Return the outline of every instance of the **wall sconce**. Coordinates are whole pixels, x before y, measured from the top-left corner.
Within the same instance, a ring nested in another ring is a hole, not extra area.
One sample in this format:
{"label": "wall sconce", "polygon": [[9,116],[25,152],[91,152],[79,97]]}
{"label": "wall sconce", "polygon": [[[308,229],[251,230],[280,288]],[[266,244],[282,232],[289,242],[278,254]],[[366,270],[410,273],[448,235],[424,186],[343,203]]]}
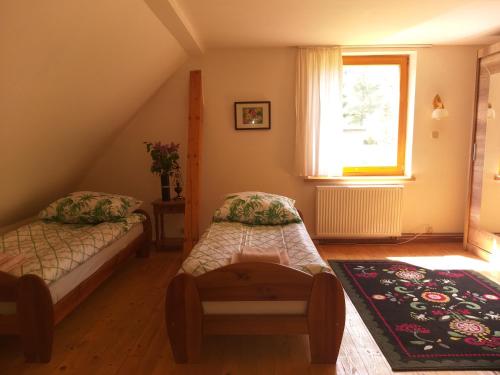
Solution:
{"label": "wall sconce", "polygon": [[447,109],[444,108],[444,104],[438,94],[436,94],[433,100],[433,107],[434,109],[432,113],[432,119],[439,120],[443,118],[448,117],[448,113]]}
{"label": "wall sconce", "polygon": [[491,103],[488,103],[487,118],[491,120],[496,118],[496,113],[494,109],[492,107]]}

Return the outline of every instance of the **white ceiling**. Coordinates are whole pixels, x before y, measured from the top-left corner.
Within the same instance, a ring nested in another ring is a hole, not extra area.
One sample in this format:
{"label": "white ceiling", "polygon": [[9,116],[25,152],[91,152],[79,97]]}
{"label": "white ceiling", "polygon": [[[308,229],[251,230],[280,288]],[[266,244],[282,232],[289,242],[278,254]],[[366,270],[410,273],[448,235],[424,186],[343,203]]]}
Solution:
{"label": "white ceiling", "polygon": [[403,44],[489,44],[500,40],[500,0],[297,0],[176,0],[177,4],[201,40],[203,44],[210,48],[229,47],[250,47],[316,45],[372,45]]}

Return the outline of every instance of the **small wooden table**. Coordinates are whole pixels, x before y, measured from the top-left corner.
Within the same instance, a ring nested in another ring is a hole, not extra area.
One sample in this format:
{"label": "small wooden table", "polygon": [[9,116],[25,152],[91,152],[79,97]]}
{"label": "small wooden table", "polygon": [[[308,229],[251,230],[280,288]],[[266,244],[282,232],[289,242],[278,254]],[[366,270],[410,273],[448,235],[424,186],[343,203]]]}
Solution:
{"label": "small wooden table", "polygon": [[168,214],[175,214],[184,213],[185,209],[185,199],[176,199],[168,201],[162,201],[160,198],[152,202],[154,215],[155,227],[155,242],[157,250],[182,250],[183,238],[166,238],[164,231],[164,216]]}

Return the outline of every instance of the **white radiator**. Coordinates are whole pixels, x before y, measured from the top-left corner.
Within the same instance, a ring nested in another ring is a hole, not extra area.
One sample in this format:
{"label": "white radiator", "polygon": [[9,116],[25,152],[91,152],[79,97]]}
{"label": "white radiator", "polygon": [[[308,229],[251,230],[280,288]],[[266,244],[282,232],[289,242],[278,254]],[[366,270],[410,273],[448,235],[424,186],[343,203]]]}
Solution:
{"label": "white radiator", "polygon": [[402,219],[402,205],[403,185],[352,186],[344,185],[342,186],[318,186],[316,198],[316,235],[321,238],[346,238],[381,237],[396,237],[401,235]]}

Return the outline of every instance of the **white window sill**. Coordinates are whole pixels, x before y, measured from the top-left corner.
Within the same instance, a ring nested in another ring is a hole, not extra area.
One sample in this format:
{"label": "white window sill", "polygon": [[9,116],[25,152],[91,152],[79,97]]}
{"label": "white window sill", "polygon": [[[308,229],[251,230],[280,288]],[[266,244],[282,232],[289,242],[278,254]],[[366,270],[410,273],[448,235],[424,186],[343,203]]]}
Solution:
{"label": "white window sill", "polygon": [[399,183],[404,183],[414,181],[417,179],[413,176],[350,176],[328,177],[319,177],[309,176],[304,178],[304,181],[308,182],[323,183],[327,183],[333,185],[358,184],[369,184],[373,185],[376,184]]}

